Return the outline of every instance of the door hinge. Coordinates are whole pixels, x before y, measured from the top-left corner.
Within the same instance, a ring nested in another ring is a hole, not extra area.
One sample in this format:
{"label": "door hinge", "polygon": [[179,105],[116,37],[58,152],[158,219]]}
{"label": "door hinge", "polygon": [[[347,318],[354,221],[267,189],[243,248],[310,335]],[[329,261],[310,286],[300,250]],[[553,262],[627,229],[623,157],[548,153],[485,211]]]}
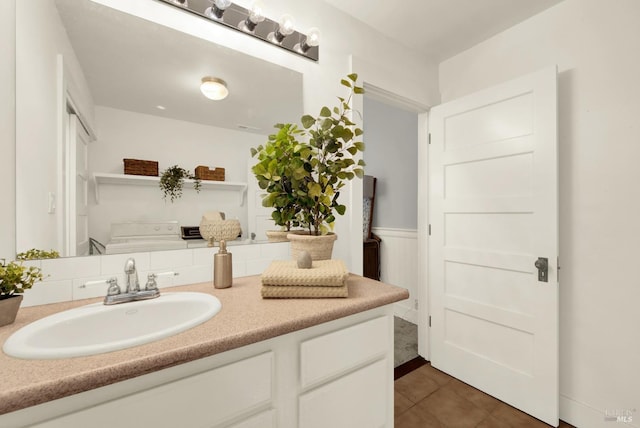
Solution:
{"label": "door hinge", "polygon": [[429,223],[428,228],[428,234],[430,237],[431,233],[431,226]]}
{"label": "door hinge", "polygon": [[430,146],[431,142],[431,133],[429,133],[428,136],[428,143]]}
{"label": "door hinge", "polygon": [[429,316],[428,319],[428,325],[430,328],[432,324],[431,322],[431,318],[433,317]]}
{"label": "door hinge", "polygon": [[557,257],[557,265],[556,263],[557,269],[557,274],[556,281],[559,286],[560,278],[559,279],[560,272],[560,268],[559,257]]}

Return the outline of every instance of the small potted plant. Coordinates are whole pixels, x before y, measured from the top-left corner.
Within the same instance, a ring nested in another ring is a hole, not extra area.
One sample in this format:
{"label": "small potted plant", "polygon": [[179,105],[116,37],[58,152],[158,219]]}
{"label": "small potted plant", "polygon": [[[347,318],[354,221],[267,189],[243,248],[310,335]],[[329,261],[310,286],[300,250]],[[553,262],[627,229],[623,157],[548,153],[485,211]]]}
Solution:
{"label": "small potted plant", "polygon": [[159,185],[163,192],[165,201],[168,197],[172,203],[181,197],[185,179],[189,179],[194,180],[193,185],[195,190],[199,193],[201,186],[201,180],[196,177],[187,170],[176,165],[174,165],[166,169],[161,175]]}
{"label": "small potted plant", "polygon": [[302,132],[295,124],[278,124],[274,126],[279,130],[274,134],[270,135],[266,144],[251,149],[251,155],[259,160],[252,168],[260,188],[266,192],[263,196],[262,206],[273,207],[272,218],[277,226],[281,226],[281,230],[270,230],[266,232],[270,242],[278,242],[287,241],[287,234],[295,227],[300,226],[300,216],[301,208],[299,204],[297,190],[302,186],[302,181],[308,174],[304,169],[305,161],[301,156],[300,150],[296,150],[300,144],[296,139]]}
{"label": "small potted plant", "polygon": [[363,87],[357,86],[357,74],[350,74],[340,83],[350,89],[347,98],[338,97],[339,105],[332,108],[322,107],[318,116],[305,115],[301,118],[302,130],[293,124],[275,125],[280,131],[263,147],[251,151],[263,157],[253,170],[260,186],[268,192],[263,201],[263,205],[274,207],[273,219],[278,220],[276,212],[285,202],[295,207],[295,217],[298,223],[307,229],[307,233],[288,234],[287,238],[291,241],[291,251],[294,259],[301,250],[308,251],[314,260],[330,259],[336,235],[332,233],[336,214],[343,215],[346,211],[346,206],[339,203],[340,189],[351,179],[364,176],[364,160],[355,161],[353,157],[364,149],[364,144],[356,139],[364,132],[350,120],[352,96],[364,93]]}
{"label": "small potted plant", "polygon": [[43,278],[40,268],[33,266],[25,266],[20,262],[13,261],[8,263],[3,258],[0,262],[0,326],[7,325],[14,322],[19,308],[23,298],[22,294],[26,289],[30,289],[36,282],[42,280]]}
{"label": "small potted plant", "polygon": [[58,258],[60,257],[59,252],[52,249],[51,251],[41,250],[33,248],[24,252],[18,253],[16,257],[17,260],[30,260],[47,259]]}

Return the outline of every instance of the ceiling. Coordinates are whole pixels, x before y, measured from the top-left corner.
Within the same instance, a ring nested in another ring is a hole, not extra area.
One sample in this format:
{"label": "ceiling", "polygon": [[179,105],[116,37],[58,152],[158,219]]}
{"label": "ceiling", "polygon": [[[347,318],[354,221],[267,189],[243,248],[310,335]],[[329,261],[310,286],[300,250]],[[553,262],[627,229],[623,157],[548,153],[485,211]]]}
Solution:
{"label": "ceiling", "polygon": [[[59,14],[80,64],[96,105],[231,129],[237,129],[260,134],[272,133],[274,124],[294,120],[302,115],[302,75],[294,71],[148,21],[115,10],[88,0],[55,0]],[[204,76],[220,77],[227,82],[231,94],[223,101],[211,101],[202,95],[199,88]],[[192,0],[208,4],[208,0]]]}
{"label": "ceiling", "polygon": [[328,3],[363,22],[392,39],[439,62],[467,49],[558,3],[563,0],[406,0],[395,2],[387,0],[323,0]]}

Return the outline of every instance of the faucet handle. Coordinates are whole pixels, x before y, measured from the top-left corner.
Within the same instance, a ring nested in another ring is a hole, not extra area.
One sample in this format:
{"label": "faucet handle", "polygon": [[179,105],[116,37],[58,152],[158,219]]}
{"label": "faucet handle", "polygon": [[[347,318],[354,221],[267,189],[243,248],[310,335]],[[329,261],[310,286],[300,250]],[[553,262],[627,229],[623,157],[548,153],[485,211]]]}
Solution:
{"label": "faucet handle", "polygon": [[145,286],[145,290],[156,290],[157,288],[157,284],[156,280],[157,276],[155,273],[149,273],[147,277],[147,282]]}
{"label": "faucet handle", "polygon": [[151,273],[147,275],[147,282],[145,286],[146,291],[147,290],[154,290],[158,288],[156,280],[158,277],[177,276],[179,275],[179,272],[169,271],[167,272],[155,273]]}
{"label": "faucet handle", "polygon": [[121,290],[117,283],[117,279],[116,277],[112,277],[107,280],[108,288],[107,292],[107,296],[117,295],[121,293]]}

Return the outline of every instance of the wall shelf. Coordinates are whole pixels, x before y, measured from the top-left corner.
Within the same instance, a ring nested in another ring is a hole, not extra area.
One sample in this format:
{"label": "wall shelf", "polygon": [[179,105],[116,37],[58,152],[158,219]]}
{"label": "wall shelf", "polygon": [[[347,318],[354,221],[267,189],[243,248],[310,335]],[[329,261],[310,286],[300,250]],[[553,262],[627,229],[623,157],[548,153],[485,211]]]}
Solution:
{"label": "wall shelf", "polygon": [[[100,200],[99,190],[101,185],[116,185],[139,186],[154,186],[159,187],[160,177],[131,175],[106,173],[94,173],[96,202],[99,204]],[[222,181],[201,180],[201,190],[215,190],[234,191],[239,193],[239,205],[243,206],[247,188],[247,183]],[[186,179],[184,184],[191,184],[194,180]]]}

